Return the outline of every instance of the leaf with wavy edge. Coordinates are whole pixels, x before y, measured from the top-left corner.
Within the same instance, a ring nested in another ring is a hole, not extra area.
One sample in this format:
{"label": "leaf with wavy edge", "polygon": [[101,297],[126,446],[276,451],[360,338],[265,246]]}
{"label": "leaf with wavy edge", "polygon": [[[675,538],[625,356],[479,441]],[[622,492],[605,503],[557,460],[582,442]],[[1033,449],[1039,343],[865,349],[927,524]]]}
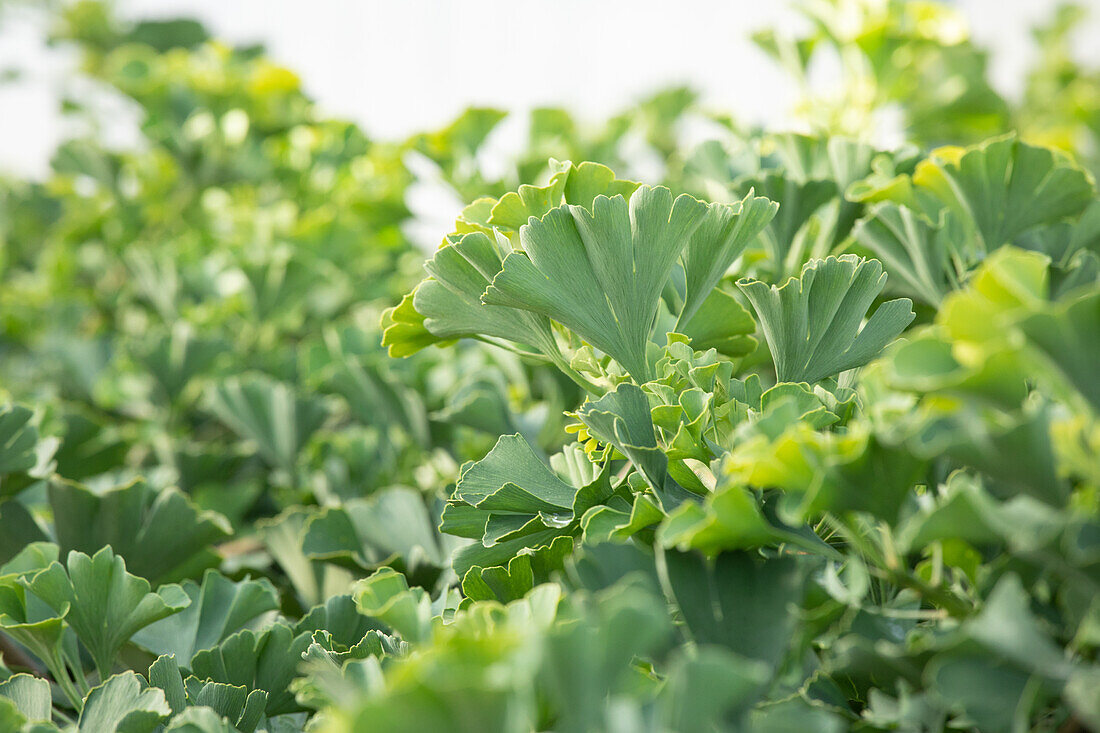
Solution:
{"label": "leaf with wavy edge", "polygon": [[52,700],[49,681],[27,674],[16,674],[0,683],[0,696],[11,700],[28,721],[49,721],[51,717]]}
{"label": "leaf with wavy edge", "polygon": [[[394,357],[407,356],[427,346],[458,338],[500,338],[534,348],[550,359],[564,365],[546,319],[533,314],[485,306],[480,297],[501,267],[508,240],[516,247],[515,233],[533,217],[539,218],[562,203],[575,204],[590,208],[596,195],[630,195],[640,184],[616,178],[611,169],[597,163],[587,162],[576,165],[570,162],[551,161],[551,167],[557,169],[546,186],[521,185],[517,191],[506,194],[499,200],[484,197],[465,207],[455,223],[455,232],[448,236],[426,268],[430,275],[396,306],[383,313],[383,344]],[[503,233],[499,244],[494,236],[497,231]],[[481,238],[467,240],[467,235],[477,235]]]}
{"label": "leaf with wavy edge", "polygon": [[150,733],[172,712],[161,689],[148,686],[143,678],[134,672],[128,671],[111,677],[89,693],[79,719],[78,728],[81,733]]}
{"label": "leaf with wavy edge", "polygon": [[674,198],[668,189],[642,186],[629,198],[596,196],[591,213],[584,207],[568,205],[554,209],[520,229],[524,253],[515,252],[505,258],[504,265],[482,297],[484,303],[528,310],[554,319],[618,361],[636,380],[647,381],[650,371],[645,353],[663,289],[682,250],[706,217],[707,205],[687,195]]}
{"label": "leaf with wavy edge", "polygon": [[678,318],[678,323],[685,323],[691,320],[736,259],[776,215],[779,205],[767,198],[756,196],[752,190],[741,200],[733,204],[712,204],[708,206],[703,221],[693,234],[683,253],[686,288],[685,301]]}
{"label": "leaf with wavy edge", "polygon": [[246,687],[249,691],[264,690],[268,695],[265,711],[272,716],[301,710],[288,686],[296,674],[302,655],[309,646],[311,635],[308,631],[296,633],[283,622],[278,622],[259,633],[245,629],[225,639],[216,647],[198,652],[190,662],[195,677],[229,685]]}
{"label": "leaf with wavy edge", "polygon": [[443,245],[424,266],[431,276],[416,288],[412,301],[413,310],[423,315],[423,327],[438,339],[475,338],[491,337],[534,348],[552,361],[564,362],[552,332],[549,318],[523,310],[482,304],[481,297],[501,268],[508,252],[502,251],[502,245],[479,233],[472,233]]}
{"label": "leaf with wavy edge", "polygon": [[277,591],[267,578],[233,581],[213,570],[207,570],[200,585],[188,580],[181,586],[192,602],[181,612],[151,624],[135,634],[133,642],[157,655],[174,654],[187,668],[194,654],[200,650],[212,648],[229,636],[243,628],[263,613],[276,610],[279,606]]}
{"label": "leaf with wavy edge", "polygon": [[951,215],[945,212],[938,225],[934,225],[913,209],[890,202],[884,202],[871,208],[870,213],[856,224],[852,233],[853,238],[882,261],[889,273],[901,281],[900,292],[933,306],[938,306],[947,293],[958,288],[961,277],[960,266],[953,264],[953,247],[949,243],[955,228],[944,219]]}
{"label": "leaf with wavy edge", "polygon": [[1048,149],[1029,145],[1011,135],[987,141],[969,148],[946,147],[934,151],[928,159],[920,163],[912,177],[915,183],[966,221],[973,221],[983,249],[987,253],[1012,242],[1021,234],[1038,226],[1081,213],[1094,197],[1094,188],[1087,174],[1067,158]]}
{"label": "leaf with wavy edge", "polygon": [[179,612],[191,604],[191,598],[177,585],[165,585],[152,592],[148,580],[127,573],[123,558],[114,554],[110,547],[104,547],[92,557],[80,552],[70,552],[65,566],[55,562],[31,578],[26,586],[65,619],[91,654],[102,677],[107,676],[118,653],[134,634],[154,622]]}
{"label": "leaf with wavy edge", "polygon": [[861,329],[861,323],[867,310],[885,285],[886,277],[878,260],[865,260],[854,255],[842,255],[806,263],[799,278],[792,278],[779,288],[756,280],[742,279],[737,283],[756,310],[775,364],[778,381],[811,383],[866,364],[905,329],[915,316],[910,299],[905,298],[884,302]]}

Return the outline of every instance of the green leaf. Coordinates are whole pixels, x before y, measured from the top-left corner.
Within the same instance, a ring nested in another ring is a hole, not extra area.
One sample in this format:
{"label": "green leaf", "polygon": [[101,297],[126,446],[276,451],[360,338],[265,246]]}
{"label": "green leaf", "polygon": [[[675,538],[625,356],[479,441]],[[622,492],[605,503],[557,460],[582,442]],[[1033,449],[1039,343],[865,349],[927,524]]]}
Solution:
{"label": "green leaf", "polygon": [[229,723],[227,719],[217,713],[214,709],[207,707],[193,707],[185,710],[171,720],[165,729],[165,733],[238,733],[239,729]]}
{"label": "green leaf", "polygon": [[212,367],[218,356],[226,352],[228,344],[218,339],[205,339],[196,336],[192,327],[183,320],[173,325],[170,331],[140,344],[136,357],[154,379],[162,394],[169,402],[176,402],[184,390],[193,379],[205,373]]}
{"label": "green leaf", "polygon": [[261,690],[267,693],[265,710],[268,717],[301,710],[289,688],[290,682],[296,675],[302,656],[311,641],[308,631],[295,634],[289,626],[279,621],[260,633],[245,629],[227,638],[214,648],[198,652],[191,661],[192,673],[199,679],[246,688],[250,691]]}
{"label": "green leaf", "polygon": [[672,631],[670,621],[659,599],[648,586],[636,582],[620,584],[590,598],[578,593],[572,599],[578,612],[576,622],[555,624],[546,639],[544,667],[550,690],[560,712],[559,731],[605,730],[607,725],[603,721],[607,698],[621,691],[631,680],[631,659],[656,654]]}
{"label": "green leaf", "polygon": [[743,279],[737,283],[756,310],[775,364],[778,381],[811,383],[866,364],[903,331],[915,316],[911,301],[903,298],[883,303],[860,329],[861,323],[868,309],[885,285],[886,277],[878,260],[864,260],[852,254],[807,262],[799,279],[792,278],[779,288],[758,281]]}
{"label": "green leaf", "polygon": [[739,655],[766,663],[774,670],[786,655],[797,621],[793,608],[801,601],[803,580],[801,568],[793,558],[759,560],[746,553],[724,553],[711,560],[695,553],[681,553],[667,550],[658,555],[658,566],[662,584],[681,612],[695,643],[720,645]]}
{"label": "green leaf", "polygon": [[838,192],[836,183],[828,180],[798,180],[782,172],[769,171],[759,178],[751,178],[738,181],[736,187],[743,191],[752,190],[768,199],[779,203],[779,211],[760,235],[768,256],[770,267],[779,278],[789,272],[796,271],[809,253],[805,253],[811,217],[836,196]]}
{"label": "green leaf", "polygon": [[560,351],[553,336],[549,319],[542,315],[511,307],[499,307],[483,304],[482,295],[502,268],[505,257],[511,255],[483,233],[472,233],[443,245],[425,266],[430,276],[416,288],[413,298],[414,309],[424,316],[423,326],[439,340],[459,338],[488,336],[532,347],[551,360],[561,361]]}
{"label": "green leaf", "polygon": [[[361,658],[356,649],[359,645],[371,646],[371,641],[365,638],[372,632],[376,634],[385,627],[382,623],[361,613],[352,595],[338,595],[330,598],[323,604],[312,608],[294,627],[296,635],[303,632],[320,632],[324,634],[326,650],[335,653],[350,652],[350,656]],[[315,641],[318,635],[314,634]]]}
{"label": "green leaf", "polygon": [[0,405],[0,497],[17,494],[35,481],[46,477],[55,469],[52,459],[59,443],[56,438],[41,439],[36,423],[34,411],[21,405]]}
{"label": "green leaf", "polygon": [[713,348],[722,354],[732,357],[739,357],[752,353],[758,343],[752,335],[756,329],[756,324],[747,309],[730,294],[721,289],[714,289],[704,301],[693,317],[681,326],[683,334],[691,340],[691,345],[694,350],[703,351]]}
{"label": "green leaf", "polygon": [[993,139],[962,151],[955,149],[933,152],[932,156],[917,167],[912,179],[917,185],[929,191],[964,221],[973,221],[984,252],[988,253],[1004,245],[1013,243],[1019,235],[1038,226],[1080,214],[1094,197],[1094,189],[1086,173],[1063,156],[1045,148],[1030,146],[1011,136]]}
{"label": "green leaf", "polygon": [[670,511],[682,501],[692,495],[668,475],[668,458],[657,444],[648,400],[641,388],[629,383],[624,383],[595,402],[586,402],[577,412],[577,416],[595,437],[614,446],[640,470],[661,501],[666,511]]}
{"label": "green leaf", "polygon": [[[47,545],[53,549],[52,560],[49,556],[34,558],[34,562],[24,564],[19,561],[27,557],[23,554],[4,567],[4,574],[0,576],[0,630],[23,645],[52,669],[60,670],[62,666],[61,657],[66,625],[63,618],[69,610],[67,604],[56,611],[32,593],[28,593],[24,576],[36,573],[49,566],[56,558],[56,545]],[[11,567],[18,564],[24,567]]]}
{"label": "green leaf", "polygon": [[151,685],[160,689],[164,692],[167,703],[174,713],[178,713],[187,707],[187,698],[182,676],[175,655],[161,655],[153,662],[148,671],[148,678]]}
{"label": "green leaf", "polygon": [[381,568],[369,577],[358,582],[353,594],[356,604],[362,613],[382,620],[400,634],[407,642],[424,642],[430,637],[432,615],[430,598],[422,588],[409,588],[405,577],[390,568]]}
{"label": "green leaf", "polygon": [[234,722],[233,729],[245,733],[250,733],[263,715],[268,695],[262,688],[249,691],[246,687],[215,682],[201,681],[194,677],[190,677],[185,680],[187,696],[192,705],[210,708],[218,714]]}
{"label": "green leaf", "polygon": [[333,564],[308,558],[303,549],[303,544],[306,525],[315,512],[303,506],[294,506],[273,518],[257,522],[257,528],[269,553],[286,574],[304,607],[312,607],[323,602],[332,595],[347,593],[355,577],[349,571]]}
{"label": "green leaf", "polygon": [[106,678],[118,653],[136,632],[154,622],[184,610],[192,601],[178,585],[166,585],[151,593],[149,581],[128,573],[123,558],[116,556],[108,546],[91,557],[81,552],[69,552],[66,568],[55,562],[29,580],[29,588],[68,622],[91,654],[101,675]]}
{"label": "green leaf", "polygon": [[131,641],[157,655],[173,655],[187,667],[196,652],[212,648],[251,623],[263,614],[280,608],[277,591],[267,579],[232,581],[214,570],[209,570],[204,574],[201,586],[189,580],[181,587],[192,602],[181,612],[151,624],[135,634]]}
{"label": "green leaf", "polygon": [[565,203],[582,206],[591,210],[594,199],[601,195],[608,197],[619,195],[629,198],[639,185],[635,182],[616,178],[612,169],[598,163],[586,162],[576,165],[568,161],[558,163],[551,159],[551,167],[557,166],[561,168],[552,175],[548,185],[543,187],[521,185],[516,192],[506,193],[492,208],[487,224],[507,230],[517,231],[533,217],[540,218],[553,208]]}
{"label": "green leaf", "polygon": [[17,674],[0,683],[0,697],[6,697],[12,701],[27,721],[50,721],[52,712],[52,702],[50,686],[46,680],[27,674]]}
{"label": "green leaf", "polygon": [[670,730],[700,731],[717,729],[720,723],[728,723],[744,716],[770,679],[773,670],[765,663],[739,656],[722,647],[702,646],[692,651],[682,647],[670,666],[667,683],[661,694],[666,698],[665,717]]}
{"label": "green leaf", "polygon": [[[557,477],[535,454],[525,439],[517,434],[500,438],[492,450],[480,461],[467,465],[460,474],[454,497],[481,509],[531,513],[571,511],[576,490]],[[522,480],[522,487],[513,482]]]}
{"label": "green leaf", "polygon": [[411,489],[397,487],[379,492],[366,499],[351,499],[339,507],[328,507],[309,519],[304,529],[303,552],[310,558],[324,560],[345,559],[365,569],[400,558],[410,571],[424,564],[439,568],[446,564],[446,558],[432,518],[421,494]]}
{"label": "green leaf", "polygon": [[591,210],[570,204],[551,210],[541,219],[530,222],[520,232],[524,253],[512,252],[482,298],[483,303],[527,310],[554,319],[617,360],[638,382],[649,378],[646,348],[663,289],[682,250],[705,217],[708,206],[686,194],[674,199],[667,188],[639,187],[630,198],[597,196]]}
{"label": "green leaf", "polygon": [[735,260],[776,215],[779,206],[767,198],[755,196],[751,190],[741,201],[730,205],[712,204],[708,206],[702,222],[695,230],[683,254],[683,264],[686,282],[685,301],[678,318],[678,323],[687,323],[696,314]]}
{"label": "green leaf", "polygon": [[143,679],[132,670],[112,676],[89,693],[77,724],[80,733],[152,733],[171,712],[161,689],[154,687],[148,687]]}
{"label": "green leaf", "polygon": [[293,476],[299,452],[312,434],[321,426],[329,413],[324,401],[316,397],[304,397],[297,394],[292,386],[259,375],[254,375],[244,378],[230,378],[219,382],[211,388],[209,395],[211,409],[217,417],[243,439],[253,441],[262,457],[273,467]]}
{"label": "green leaf", "polygon": [[1060,372],[1092,406],[1095,411],[1100,415],[1100,381],[1097,377],[1097,367],[1100,363],[1100,292],[1093,288],[1093,292],[1068,299],[1023,319],[1018,325],[1031,343],[1047,357],[1052,368]]}
{"label": "green leaf", "polygon": [[942,217],[939,226],[934,226],[920,214],[907,207],[888,202],[874,206],[868,215],[855,225],[852,235],[856,242],[865,247],[882,262],[895,283],[890,286],[897,292],[933,306],[938,306],[948,291],[958,288],[959,274],[952,261],[953,253],[951,240],[962,236],[953,224],[957,219]]}
{"label": "green leaf", "polygon": [[0,563],[6,562],[17,555],[23,549],[30,544],[47,540],[47,536],[29,510],[23,504],[16,500],[0,500]]}
{"label": "green leaf", "polygon": [[215,512],[200,510],[186,495],[174,488],[157,491],[140,479],[123,486],[97,493],[79,484],[57,480],[49,482],[48,495],[53,512],[56,537],[63,554],[73,551],[91,554],[106,546],[125,559],[130,572],[145,578],[155,585],[196,575],[220,562],[220,556],[210,546],[230,536],[231,529],[226,518]]}

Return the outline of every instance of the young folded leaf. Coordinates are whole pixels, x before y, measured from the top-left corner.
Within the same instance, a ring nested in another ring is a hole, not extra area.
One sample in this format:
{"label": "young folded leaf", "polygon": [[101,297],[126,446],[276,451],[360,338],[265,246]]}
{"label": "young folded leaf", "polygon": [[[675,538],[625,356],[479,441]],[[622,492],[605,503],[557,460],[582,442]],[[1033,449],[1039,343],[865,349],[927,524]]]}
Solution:
{"label": "young folded leaf", "polygon": [[670,511],[692,495],[675,481],[668,473],[668,457],[657,444],[648,400],[641,388],[629,383],[623,383],[616,390],[593,402],[586,402],[577,412],[577,416],[595,437],[614,446],[640,470],[662,503],[665,511]]}
{"label": "young folded leaf", "polygon": [[505,257],[504,265],[482,297],[483,303],[528,310],[554,319],[618,361],[639,383],[651,377],[645,352],[663,288],[681,251],[706,217],[707,205],[689,196],[673,197],[669,189],[641,186],[630,198],[597,196],[591,212],[575,204],[559,207],[520,229],[524,253],[514,252]]}
{"label": "young folded leaf", "polygon": [[754,280],[743,279],[737,283],[755,309],[775,364],[777,380],[781,382],[815,382],[867,363],[904,330],[915,317],[910,299],[902,298],[883,303],[861,329],[860,325],[868,309],[885,285],[886,277],[878,260],[865,260],[852,254],[807,262],[799,279],[792,278],[779,287]]}
{"label": "young folded leaf", "polygon": [[501,436],[495,447],[479,462],[466,464],[462,469],[455,491],[443,513],[441,531],[478,540],[476,544],[464,546],[453,557],[453,567],[461,578],[475,565],[486,567],[489,561],[504,562],[521,549],[534,550],[551,545],[560,538],[571,539],[579,530],[578,520],[588,508],[607,499],[611,494],[607,471],[594,471],[596,477],[578,489],[568,484],[552,472],[520,435]]}

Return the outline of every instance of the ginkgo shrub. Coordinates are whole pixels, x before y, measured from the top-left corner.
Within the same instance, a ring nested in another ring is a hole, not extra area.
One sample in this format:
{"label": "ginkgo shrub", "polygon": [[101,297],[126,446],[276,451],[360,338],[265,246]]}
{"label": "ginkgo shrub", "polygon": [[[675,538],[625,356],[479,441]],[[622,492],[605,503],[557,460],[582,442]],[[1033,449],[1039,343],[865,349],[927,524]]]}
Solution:
{"label": "ginkgo shrub", "polygon": [[[54,40],[78,48],[86,74],[131,99],[143,112],[141,149],[116,151],[92,137],[64,144],[45,183],[1,180],[0,373],[9,403],[0,407],[0,733],[231,733],[487,731],[1063,731],[1100,729],[1100,214],[1091,131],[1100,77],[1063,56],[1073,12],[1057,14],[1025,97],[1074,81],[1048,110],[1028,110],[995,94],[955,12],[932,3],[864,3],[808,6],[810,35],[758,34],[756,41],[802,79],[810,134],[741,131],[719,114],[715,141],[687,146],[678,131],[688,117],[706,115],[686,89],[664,90],[594,128],[553,107],[532,112],[526,148],[492,176],[477,161],[504,112],[472,108],[445,128],[387,143],[319,113],[292,74],[255,49],[229,49],[192,21],[120,22],[103,4],[86,0],[56,9]],[[411,240],[406,195],[426,165],[468,203],[428,257]],[[849,82],[838,105],[816,97],[809,79],[816,52],[839,50]],[[863,126],[885,105],[899,107],[910,143],[883,149]],[[663,167],[637,165],[639,140]]]}

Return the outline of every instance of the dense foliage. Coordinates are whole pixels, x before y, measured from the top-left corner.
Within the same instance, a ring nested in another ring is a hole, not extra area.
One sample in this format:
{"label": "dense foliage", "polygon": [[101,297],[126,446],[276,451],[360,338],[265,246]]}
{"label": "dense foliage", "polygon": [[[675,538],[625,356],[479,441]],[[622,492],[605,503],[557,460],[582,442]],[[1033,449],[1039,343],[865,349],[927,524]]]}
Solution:
{"label": "dense foliage", "polygon": [[[139,110],[141,144],[120,150],[105,145],[86,99],[64,100],[88,132],[59,148],[46,181],[0,180],[0,733],[491,731],[1003,731],[1100,729],[1100,207],[1093,174],[1100,160],[1100,71],[1077,67],[1068,48],[1076,11],[1066,7],[1036,33],[1044,49],[1019,101],[997,94],[959,16],[934,2],[807,2],[810,35],[757,34],[756,40],[803,84],[805,134],[751,130],[701,107],[688,89],[663,90],[595,128],[551,107],[530,114],[524,151],[504,165],[484,166],[485,145],[508,120],[502,111],[472,108],[444,129],[385,143],[319,113],[294,76],[255,48],[227,48],[192,20],[121,23],[104,4],[85,0],[52,9],[53,41],[79,49],[83,73]],[[437,249],[418,250],[408,195],[428,171],[467,203]],[[813,89],[811,68],[820,53],[842,59],[846,85],[837,93]],[[897,112],[906,142],[888,149],[873,143],[884,109]],[[684,123],[702,119],[716,139],[689,146]]]}

